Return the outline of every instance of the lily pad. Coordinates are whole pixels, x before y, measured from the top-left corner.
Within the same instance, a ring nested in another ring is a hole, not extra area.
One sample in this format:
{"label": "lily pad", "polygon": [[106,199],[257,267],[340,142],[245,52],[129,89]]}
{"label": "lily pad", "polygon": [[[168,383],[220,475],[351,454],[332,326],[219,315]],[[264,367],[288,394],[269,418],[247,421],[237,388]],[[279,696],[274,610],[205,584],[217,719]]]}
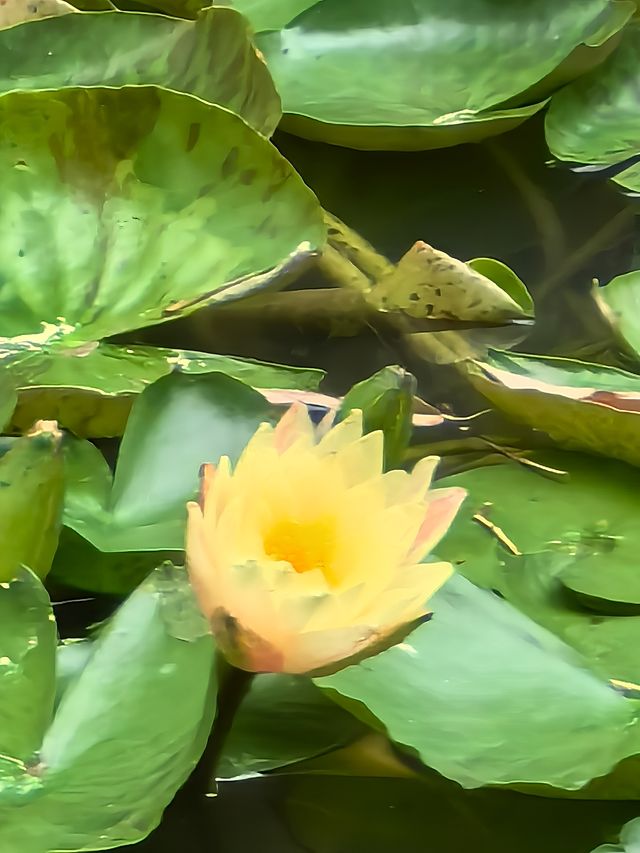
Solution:
{"label": "lily pad", "polygon": [[261,34],[257,38],[283,100],[284,128],[300,135],[359,148],[421,149],[480,139],[514,126],[543,107],[545,94],[538,92],[537,103],[525,96],[519,105],[503,108],[551,73],[581,44],[598,45],[620,29],[636,9],[633,3],[604,0],[570,0],[559,5],[553,0],[535,0],[526,4],[497,5],[489,0],[454,0],[445,7],[437,0],[398,0],[391,5],[381,0],[321,0],[279,31]]}
{"label": "lily pad", "polygon": [[184,572],[165,568],[154,574],[122,607],[100,637],[84,670],[63,694],[57,712],[45,736],[36,773],[39,788],[34,797],[10,804],[11,790],[0,790],[0,840],[3,850],[17,850],[10,841],[21,833],[35,849],[69,851],[111,848],[143,839],[159,822],[163,811],[190,773],[202,752],[216,706],[216,686],[212,670],[214,647],[205,627],[194,631],[192,640],[176,636],[171,619],[174,610],[184,616],[186,606],[194,623],[203,623]]}
{"label": "lily pad", "polygon": [[638,312],[640,308],[640,271],[633,271],[626,274],[617,276],[604,287],[594,287],[592,294],[600,310],[615,332],[624,349],[631,352],[635,358],[640,358],[640,323],[638,319]]}
{"label": "lily pad", "polygon": [[382,722],[393,740],[415,751],[426,765],[469,788],[517,782],[537,782],[568,789],[578,789],[591,779],[609,772],[620,760],[640,749],[639,704],[621,696],[591,673],[583,659],[569,647],[491,593],[474,587],[468,580],[456,574],[432,600],[433,619],[415,630],[404,642],[359,665],[314,681],[357,715],[364,708]]}
{"label": "lily pad", "polygon": [[388,366],[367,379],[355,385],[343,399],[336,419],[341,420],[353,409],[361,409],[363,413],[363,424],[366,432],[380,430],[384,433],[385,468],[399,467],[411,438],[414,400],[417,384],[414,376],[398,366]]}
{"label": "lily pad", "polygon": [[0,30],[0,92],[37,89],[57,89],[71,87],[142,85],[151,84],[194,95],[206,102],[220,105],[236,113],[265,136],[271,136],[280,119],[280,101],[264,61],[257,54],[248,35],[246,19],[230,8],[207,8],[193,21],[137,12],[91,12],[44,19],[36,23]]}
{"label": "lily pad", "polygon": [[57,546],[62,514],[64,487],[64,469],[61,448],[62,434],[54,422],[39,421],[28,434],[16,441],[0,460],[0,582],[11,581],[24,565],[30,568],[40,577],[44,577],[50,569]]}
{"label": "lily pad", "polygon": [[59,347],[21,347],[0,342],[0,362],[7,365],[7,375],[11,377],[19,389],[18,403],[11,420],[11,429],[23,430],[29,427],[37,417],[55,420],[78,436],[94,438],[122,435],[135,397],[154,381],[174,371],[190,374],[220,372],[262,389],[316,390],[323,376],[323,371],[307,368],[299,368],[213,354],[143,346],[118,346],[102,343],[75,348]]}
{"label": "lily pad", "polygon": [[[621,43],[615,51],[602,65],[576,80],[553,96],[545,122],[546,139],[552,153],[561,160],[600,165],[616,164],[640,151],[640,69],[638,63],[640,52],[640,22],[629,23],[623,32]],[[614,180],[626,188],[636,191],[640,191],[640,167],[634,166],[616,176]]]}
{"label": "lily pad", "polygon": [[[38,578],[25,568],[12,582],[0,584],[0,754],[22,762],[30,761],[38,749],[52,714],[55,690],[54,664],[55,660],[56,634],[49,597]],[[0,772],[0,799],[2,787],[2,776]]]}
{"label": "lily pad", "polygon": [[317,200],[272,145],[237,116],[220,107],[209,105],[191,96],[144,86],[101,88],[9,93],[0,99],[0,122],[6,131],[0,142],[0,280],[5,282],[0,295],[1,336],[51,340],[52,331],[71,347],[187,314],[205,305],[237,298],[276,281],[284,268],[299,262],[324,241],[324,228]]}
{"label": "lily pad", "polygon": [[473,385],[499,409],[514,419],[549,435],[558,444],[571,450],[583,450],[616,458],[640,466],[640,376],[613,368],[571,359],[514,354],[493,350],[483,362],[477,361],[466,367],[466,373]]}
{"label": "lily pad", "polygon": [[524,285],[507,266],[491,259],[479,259],[465,263],[419,240],[400,260],[390,273],[378,280],[366,298],[371,305],[379,310],[393,312],[399,311],[411,318],[424,320],[449,319],[461,321],[487,323],[502,323],[515,319],[527,318],[533,316],[533,302]]}
{"label": "lily pad", "polygon": [[264,772],[327,752],[352,740],[366,732],[367,728],[351,715],[332,702],[307,678],[274,674],[265,674],[254,680],[250,692],[243,702],[236,717],[218,769],[218,777],[222,779]]}
{"label": "lily pad", "polygon": [[[640,535],[637,522],[640,506],[637,485],[637,470],[627,465],[580,454],[556,452],[535,453],[534,461],[546,469],[536,469],[511,461],[501,465],[467,471],[440,480],[438,485],[464,487],[468,492],[468,499],[438,548],[438,557],[451,561],[461,573],[480,585],[500,591],[513,605],[576,648],[603,677],[640,684],[640,662],[636,653],[640,640],[640,615],[627,615],[640,581]],[[587,602],[575,594],[578,588],[590,597]]]}
{"label": "lily pad", "polygon": [[187,375],[176,373],[156,381],[136,399],[125,431],[113,477],[105,459],[95,446],[85,441],[71,441],[67,448],[68,482],[64,522],[100,550],[109,552],[182,550],[186,518],[185,503],[197,494],[199,466],[205,462],[217,462],[221,454],[236,459],[260,423],[272,418],[273,410],[262,395],[240,382],[222,374]]}
{"label": "lily pad", "polygon": [[64,527],[61,532],[58,546],[50,572],[49,579],[69,587],[104,595],[124,596],[130,594],[156,567],[161,560],[174,560],[180,562],[182,555],[181,551],[158,551],[106,552],[98,550],[85,538],[68,527]]}

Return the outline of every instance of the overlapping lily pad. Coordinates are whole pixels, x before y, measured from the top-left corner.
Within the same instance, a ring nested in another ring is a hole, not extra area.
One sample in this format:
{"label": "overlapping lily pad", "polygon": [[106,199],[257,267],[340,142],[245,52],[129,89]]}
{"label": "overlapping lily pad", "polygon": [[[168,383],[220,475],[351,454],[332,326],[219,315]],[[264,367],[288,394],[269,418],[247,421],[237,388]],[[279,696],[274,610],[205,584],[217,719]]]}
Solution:
{"label": "overlapping lily pad", "polygon": [[511,128],[540,109],[553,88],[536,90],[537,104],[529,94],[514,106],[513,101],[553,72],[580,44],[599,46],[626,23],[635,9],[634,3],[605,0],[569,0],[560,5],[552,0],[538,0],[525,4],[496,4],[487,0],[456,0],[444,6],[437,0],[398,0],[391,5],[381,0],[320,0],[279,31],[260,35],[258,40],[283,100],[285,128],[304,136],[353,147],[408,149],[439,147],[482,138]]}
{"label": "overlapping lily pad", "polygon": [[5,129],[0,146],[0,280],[5,281],[0,296],[0,331],[4,337],[43,335],[53,327],[68,345],[79,345],[130,329],[169,320],[205,305],[238,298],[277,279],[283,268],[300,261],[324,241],[324,228],[316,199],[273,146],[233,113],[186,95],[144,86],[66,90],[10,93],[0,99],[0,122]]}
{"label": "overlapping lily pad", "polygon": [[0,342],[0,364],[4,361],[8,368],[7,373],[19,389],[18,402],[11,420],[11,429],[26,430],[37,417],[56,420],[64,427],[83,437],[108,437],[122,435],[134,398],[151,383],[173,371],[189,374],[220,372],[259,388],[316,390],[323,374],[320,370],[284,366],[212,354],[145,346],[117,346],[101,343],[76,348],[20,346]]}
{"label": "overlapping lily pad", "polygon": [[[36,760],[12,776],[0,775],[0,846],[9,853],[27,851],[105,849],[140,840],[157,825],[163,810],[192,770],[203,748],[215,709],[215,683],[211,673],[214,648],[183,572],[165,567],[154,574],[124,605],[107,629],[103,631],[85,668],[67,684]],[[54,631],[47,611],[40,618]]]}
{"label": "overlapping lily pad", "polygon": [[628,465],[579,454],[554,451],[535,454],[535,462],[545,468],[535,468],[514,462],[472,470],[443,479],[440,484],[465,487],[470,495],[438,550],[438,555],[451,561],[466,577],[487,588],[496,589],[517,607],[579,650],[602,677],[640,684],[640,662],[635,651],[640,644],[640,608],[638,601],[640,577],[640,534],[637,521],[640,510],[636,469]]}
{"label": "overlapping lily pad", "polygon": [[[56,635],[49,599],[39,580],[26,568],[12,582],[0,585],[0,754],[23,762],[31,759],[39,747],[52,712],[55,690],[54,666]],[[2,774],[0,770],[0,798],[2,787]]]}
{"label": "overlapping lily pad", "polygon": [[640,359],[640,271],[636,270],[616,277],[604,287],[594,287],[592,293],[600,310],[613,329],[624,350],[629,351],[635,359]]}
{"label": "overlapping lily pad", "polygon": [[160,379],[136,399],[124,434],[114,476],[99,450],[87,441],[71,441],[67,449],[68,484],[64,519],[66,524],[101,550],[110,552],[182,550],[186,522],[185,502],[196,495],[200,464],[217,461],[222,454],[236,459],[259,424],[272,418],[274,412],[263,396],[248,386],[223,374],[186,375],[177,373]]}
{"label": "overlapping lily pad", "polygon": [[498,408],[516,420],[545,433],[561,446],[574,450],[582,450],[614,457],[640,466],[640,376],[617,369],[570,359],[533,356],[492,351],[483,362],[474,362],[466,371],[471,383]]}
{"label": "overlapping lily pad", "polygon": [[[223,106],[241,116],[257,130],[267,136],[273,132],[280,118],[280,101],[264,61],[257,54],[248,35],[246,19],[230,8],[207,8],[193,21],[137,12],[89,12],[49,18],[0,31],[0,92],[36,89],[55,89],[78,86],[115,86],[152,84],[194,95],[206,102]],[[190,143],[185,139],[186,152]]]}
{"label": "overlapping lily pad", "polygon": [[424,763],[466,787],[534,781],[565,789],[578,789],[592,778],[609,772],[622,758],[640,751],[639,703],[623,697],[589,671],[585,659],[492,593],[477,588],[460,576],[454,576],[430,603],[434,613],[432,620],[414,631],[404,642],[359,665],[315,681],[355,713],[373,713],[385,726],[392,739],[416,751]]}
{"label": "overlapping lily pad", "polygon": [[[602,165],[618,163],[640,152],[640,69],[638,60],[640,56],[640,22],[635,21],[624,29],[620,45],[602,66],[576,80],[553,97],[545,123],[547,143],[553,154],[561,160]],[[617,175],[614,180],[629,189],[640,192],[640,167],[634,166]]]}

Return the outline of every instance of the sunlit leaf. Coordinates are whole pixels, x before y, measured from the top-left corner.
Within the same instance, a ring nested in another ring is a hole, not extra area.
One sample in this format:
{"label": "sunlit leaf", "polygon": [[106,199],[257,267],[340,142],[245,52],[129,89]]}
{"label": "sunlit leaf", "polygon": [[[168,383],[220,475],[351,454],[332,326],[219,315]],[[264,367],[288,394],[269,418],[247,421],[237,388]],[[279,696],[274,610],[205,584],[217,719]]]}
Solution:
{"label": "sunlit leaf", "polygon": [[635,464],[640,464],[640,376],[612,368],[569,359],[534,356],[493,351],[482,361],[471,366],[467,374],[473,385],[498,408],[516,420],[547,434],[558,444],[571,450],[582,450],[614,457]]}
{"label": "sunlit leaf", "polygon": [[634,3],[605,0],[572,0],[559,4],[551,0],[537,0],[516,6],[493,3],[489,0],[457,0],[444,6],[437,0],[398,0],[391,5],[381,0],[321,0],[280,31],[258,35],[257,44],[264,53],[283,101],[285,128],[303,136],[360,148],[420,149],[474,140],[511,128],[543,106],[544,90],[524,96],[521,105],[512,105],[520,95],[548,76],[581,44],[598,45],[623,26],[635,9]]}
{"label": "sunlit leaf", "polygon": [[[467,264],[419,240],[400,260],[391,273],[378,280],[366,300],[377,308],[386,311],[399,311],[414,319],[450,319],[462,321],[486,323],[499,323],[532,315],[532,301],[522,283],[507,267],[489,259],[481,259]],[[486,271],[506,279],[517,300],[503,287],[487,276]]]}
{"label": "sunlit leaf", "polygon": [[233,113],[189,96],[144,85],[114,89],[102,88],[10,93],[0,99],[0,121],[5,129],[0,145],[0,167],[3,177],[0,193],[0,277],[6,281],[0,296],[0,331],[3,337],[25,336],[33,345],[63,338],[66,345],[76,346],[127,330],[169,320],[211,303],[238,298],[277,279],[283,269],[297,262],[325,240],[318,202],[272,145]]}
{"label": "sunlit leaf", "polygon": [[[265,64],[258,56],[248,36],[246,20],[229,8],[208,8],[191,21],[144,13],[114,11],[66,15],[0,31],[0,92],[35,89],[55,89],[78,86],[115,86],[152,84],[194,95],[206,102],[221,105],[240,115],[257,130],[267,136],[271,135],[280,118],[280,102]],[[197,141],[198,128],[193,128],[192,137],[185,139],[185,154]]]}
{"label": "sunlit leaf", "polygon": [[430,602],[434,613],[432,620],[414,631],[406,641],[359,665],[315,681],[357,714],[362,705],[385,725],[391,739],[415,750],[426,764],[467,787],[518,782],[539,782],[577,790],[590,779],[608,772],[618,761],[639,750],[637,704],[623,697],[589,671],[584,660],[574,651],[488,591],[480,590],[460,576],[454,576]]}
{"label": "sunlit leaf", "polygon": [[56,550],[62,513],[64,486],[64,470],[61,449],[62,435],[55,423],[40,421],[0,459],[0,582],[11,581],[23,566],[27,566],[42,578],[48,573]]}
{"label": "sunlit leaf", "polygon": [[259,388],[315,390],[323,376],[323,371],[307,368],[298,368],[213,354],[143,346],[118,346],[102,343],[78,348],[59,347],[28,349],[0,345],[0,360],[7,364],[7,374],[19,388],[18,404],[11,422],[13,429],[27,429],[37,417],[57,420],[64,427],[83,437],[107,437],[122,435],[134,398],[151,383],[175,370],[188,374],[220,372]]}
{"label": "sunlit leaf", "polygon": [[[10,582],[0,584],[0,755],[24,762],[33,760],[52,714],[55,689],[54,664],[55,659],[56,631],[48,596],[38,578],[27,570],[22,570],[17,578]],[[2,775],[0,771],[0,800],[3,786]]]}
{"label": "sunlit leaf", "polygon": [[[545,122],[546,139],[552,153],[561,160],[602,165],[618,163],[640,151],[640,69],[638,63],[640,52],[640,23],[636,21],[625,28],[620,45],[603,65],[576,80],[553,97]],[[615,177],[616,181],[628,189],[640,191],[640,168],[634,166]]]}
{"label": "sunlit leaf", "polygon": [[[166,568],[157,571],[122,607],[98,640],[90,659],[78,677],[64,691],[54,719],[45,736],[40,755],[38,796],[2,814],[0,841],[11,853],[15,850],[6,843],[21,829],[28,843],[40,842],[42,850],[72,851],[110,848],[140,840],[158,824],[163,811],[194,767],[203,749],[215,709],[215,682],[212,672],[214,647],[183,571]],[[0,790],[0,812],[7,804],[7,796]]]}
{"label": "sunlit leaf", "polygon": [[80,441],[70,444],[67,450],[68,484],[64,522],[102,551],[182,550],[186,517],[185,502],[196,495],[200,465],[205,462],[217,462],[221,455],[228,455],[235,460],[259,424],[272,417],[272,410],[262,395],[240,382],[222,374],[188,375],[176,373],[161,379],[136,399],[122,442],[113,480],[105,459],[93,445]]}

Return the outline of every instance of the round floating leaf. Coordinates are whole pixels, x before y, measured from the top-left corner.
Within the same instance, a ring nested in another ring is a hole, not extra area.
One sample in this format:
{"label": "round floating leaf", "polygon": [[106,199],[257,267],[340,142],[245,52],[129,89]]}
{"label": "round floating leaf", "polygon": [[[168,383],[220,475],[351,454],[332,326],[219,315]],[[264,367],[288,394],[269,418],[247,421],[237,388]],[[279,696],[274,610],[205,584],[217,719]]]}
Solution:
{"label": "round floating leaf", "polygon": [[[625,28],[620,45],[604,64],[581,77],[554,95],[545,122],[546,139],[552,153],[561,160],[602,165],[618,163],[640,151],[640,23],[634,22]],[[614,177],[616,181],[629,189],[640,190],[640,170],[635,166]]]}
{"label": "round floating leaf", "polygon": [[[633,602],[640,578],[640,533],[637,522],[640,510],[637,470],[627,465],[578,454],[555,452],[536,453],[534,460],[546,469],[537,469],[514,462],[469,471],[439,480],[439,485],[464,487],[469,496],[438,549],[438,556],[452,562],[459,571],[478,584],[501,591],[513,605],[575,647],[605,677],[640,683],[640,663],[636,651],[640,643],[640,615],[620,615],[631,612],[623,606]],[[587,605],[566,587],[579,588],[591,597]]]}
{"label": "round floating leaf", "polygon": [[272,417],[272,409],[262,395],[240,382],[222,374],[189,375],[175,373],[156,382],[136,399],[122,442],[113,480],[105,459],[95,447],[87,442],[75,441],[67,447],[68,482],[64,522],[102,551],[179,550],[183,548],[186,517],[185,502],[196,496],[200,464],[207,462],[217,462],[221,455],[229,455],[234,462],[259,425]]}
{"label": "round floating leaf", "polygon": [[570,359],[526,355],[492,351],[484,360],[468,366],[466,372],[473,385],[497,407],[515,420],[546,433],[561,446],[574,450],[582,450],[614,457],[638,465],[640,461],[640,376],[617,369]]}
{"label": "round floating leaf", "polygon": [[220,372],[258,388],[316,390],[324,374],[318,369],[293,367],[212,354],[143,346],[116,346],[102,343],[78,348],[56,347],[21,350],[10,345],[0,346],[0,361],[6,362],[8,375],[19,388],[18,404],[10,424],[16,430],[26,429],[38,418],[53,419],[80,437],[109,437],[122,435],[135,397],[151,383],[175,370],[188,374]]}
{"label": "round floating leaf", "polygon": [[324,229],[317,200],[272,145],[234,114],[186,95],[145,86],[116,89],[67,89],[58,91],[10,93],[0,99],[0,122],[5,129],[0,145],[0,282],[0,331],[4,337],[61,335],[70,346],[180,316],[212,302],[234,299],[276,280],[285,266],[296,263],[324,241]]}
{"label": "round floating leaf", "polygon": [[[195,22],[145,13],[112,11],[67,15],[0,31],[0,92],[36,89],[55,89],[78,86],[115,86],[152,84],[195,95],[204,101],[225,107],[241,116],[258,131],[269,137],[280,120],[280,101],[266,66],[251,44],[244,17],[229,8],[210,8],[201,12]],[[194,129],[193,145],[198,140]]]}
{"label": "round floating leaf", "polygon": [[346,743],[367,731],[366,727],[326,698],[320,690],[307,678],[272,674],[265,674],[255,679],[237,714],[218,769],[218,777],[224,779],[251,773],[259,773],[319,755]]}
{"label": "round floating leaf", "polygon": [[[162,812],[190,773],[202,751],[215,710],[215,684],[212,671],[214,649],[183,571],[163,569],[154,574],[123,606],[100,636],[84,669],[63,694],[54,719],[45,736],[41,752],[41,788],[38,798],[17,811],[28,840],[39,839],[46,850],[104,849],[138,841],[158,825]],[[174,612],[183,618],[189,608],[194,626],[193,637],[177,636],[172,619]]]}
{"label": "round floating leaf", "polygon": [[406,641],[359,665],[315,681],[338,696],[357,714],[362,704],[383,723],[392,739],[417,751],[424,763],[466,787],[523,782],[539,782],[567,789],[578,789],[592,778],[603,774],[640,745],[637,703],[627,700],[594,676],[574,651],[488,591],[478,589],[461,576],[454,576],[432,599],[433,619],[410,634]]}
{"label": "round floating leaf", "polygon": [[[275,80],[287,120],[283,127],[305,136],[339,144],[365,148],[428,148],[468,141],[502,131],[529,116],[543,105],[526,96],[521,103],[529,105],[505,109],[500,107],[551,74],[579,44],[598,45],[623,26],[635,9],[634,3],[605,0],[568,0],[560,5],[553,0],[537,0],[524,4],[497,4],[489,0],[452,0],[445,6],[437,0],[397,0],[392,5],[381,0],[321,0],[280,31],[260,35],[257,40]],[[546,93],[536,93],[539,102]]]}
{"label": "round floating leaf", "polygon": [[[0,583],[0,755],[25,762],[32,760],[39,747],[45,730],[51,719],[55,692],[55,663],[56,629],[48,595],[37,577],[27,570],[22,570],[18,577],[9,583]],[[0,793],[3,786],[0,772]]]}

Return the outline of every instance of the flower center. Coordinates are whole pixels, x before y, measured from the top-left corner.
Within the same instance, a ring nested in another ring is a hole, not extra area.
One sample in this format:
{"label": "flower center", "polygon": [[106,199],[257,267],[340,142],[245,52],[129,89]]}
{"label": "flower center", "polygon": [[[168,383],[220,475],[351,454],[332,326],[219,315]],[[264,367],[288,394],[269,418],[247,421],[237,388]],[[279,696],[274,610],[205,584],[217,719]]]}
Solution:
{"label": "flower center", "polygon": [[299,574],[319,568],[325,575],[334,558],[336,543],[335,523],[333,519],[320,518],[306,522],[284,519],[277,521],[267,532],[263,540],[266,554],[275,560],[288,562]]}

